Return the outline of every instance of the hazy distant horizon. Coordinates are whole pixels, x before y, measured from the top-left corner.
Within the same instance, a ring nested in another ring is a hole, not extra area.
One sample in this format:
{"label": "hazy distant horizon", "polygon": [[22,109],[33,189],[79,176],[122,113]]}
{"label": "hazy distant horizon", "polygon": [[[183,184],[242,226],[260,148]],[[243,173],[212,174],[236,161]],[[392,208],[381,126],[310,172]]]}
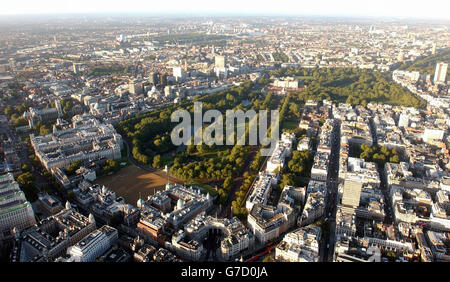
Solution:
{"label": "hazy distant horizon", "polygon": [[283,18],[328,19],[370,20],[401,21],[427,21],[443,23],[450,23],[450,18],[435,18],[417,17],[395,16],[374,16],[350,14],[297,14],[269,13],[227,12],[194,12],[188,13],[179,11],[181,12],[100,12],[66,13],[54,13],[32,14],[0,14],[0,21],[7,19],[41,19],[47,17],[54,19],[68,17],[66,18],[89,17],[93,18],[98,17],[108,17],[117,18],[122,17],[126,18],[133,17],[151,17],[156,18],[160,17],[171,18],[198,18],[221,17],[237,17],[235,18],[244,17],[255,18],[262,17]]}
{"label": "hazy distant horizon", "polygon": [[173,0],[167,3],[138,0],[129,0],[125,2],[114,0],[104,0],[90,1],[84,0],[70,1],[45,0],[41,1],[19,0],[14,2],[4,3],[0,12],[0,17],[21,16],[89,16],[101,15],[122,16],[132,15],[149,16],[193,16],[197,17],[220,16],[253,16],[320,17],[357,18],[381,18],[430,20],[442,20],[449,21],[448,5],[445,1],[437,0],[429,0],[424,6],[422,1],[414,0],[406,0],[394,1],[390,0],[368,1],[347,0],[335,1],[329,0],[303,1],[282,0],[272,1],[265,0],[251,1],[229,0],[225,2],[216,3],[206,0],[192,0],[188,2],[181,0]]}

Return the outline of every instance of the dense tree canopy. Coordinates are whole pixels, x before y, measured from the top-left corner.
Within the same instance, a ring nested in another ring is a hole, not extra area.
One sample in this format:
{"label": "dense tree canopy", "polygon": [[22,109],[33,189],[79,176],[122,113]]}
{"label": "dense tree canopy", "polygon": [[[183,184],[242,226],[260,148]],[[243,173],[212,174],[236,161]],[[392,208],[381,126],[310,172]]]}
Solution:
{"label": "dense tree canopy", "polygon": [[294,68],[281,68],[271,73],[276,76],[295,76],[303,79],[307,86],[304,90],[298,92],[293,97],[296,101],[315,100],[322,100],[327,99],[336,102],[343,102],[355,105],[360,104],[365,105],[370,102],[397,105],[409,106],[418,108],[422,108],[426,106],[426,102],[398,84],[391,80],[390,73],[384,73],[377,71],[367,70],[355,68]]}
{"label": "dense tree canopy", "polygon": [[102,172],[103,174],[107,174],[111,172],[115,172],[119,170],[120,168],[120,166],[118,161],[113,159],[107,159],[103,167],[102,168]]}
{"label": "dense tree canopy", "polygon": [[[126,139],[131,141],[132,145],[131,153],[136,160],[143,164],[153,164],[156,166],[161,166],[165,165],[164,161],[167,154],[171,154],[176,148],[171,141],[170,133],[176,124],[171,122],[170,117],[172,113],[178,109],[184,109],[188,111],[193,115],[193,101],[185,100],[180,103],[168,106],[149,113],[141,114],[120,122],[116,128]],[[233,147],[227,147],[228,152],[232,154],[231,157],[238,157],[232,160],[216,154],[213,148],[203,145],[197,146],[188,146],[184,156],[177,152],[176,156],[178,160],[170,171],[175,175],[184,179],[195,178],[206,179],[204,178],[223,179],[230,175],[235,175],[238,170],[242,169],[245,155],[234,154],[232,153],[241,150]],[[259,84],[254,84],[249,81],[242,84],[220,92],[202,96],[195,97],[194,101],[202,102],[203,112],[211,109],[215,109],[225,113],[226,110],[233,109],[241,109],[245,110],[245,108],[263,109],[273,105],[272,93],[264,96],[257,92],[252,90]],[[245,107],[241,104],[243,100],[249,100],[249,105]],[[211,168],[200,173],[201,169],[206,167]],[[183,166],[175,165],[180,164],[180,160],[183,160]],[[155,155],[161,156],[154,161]],[[213,155],[216,157],[210,160]]]}
{"label": "dense tree canopy", "polygon": [[31,172],[26,172],[19,175],[16,180],[20,184],[21,188],[23,191],[27,200],[31,202],[34,202],[38,197],[38,190],[35,185],[34,181],[34,177]]}
{"label": "dense tree canopy", "polygon": [[383,167],[386,162],[397,163],[399,162],[399,156],[397,151],[395,148],[391,149],[388,148],[384,146],[370,146],[366,144],[362,144],[360,148],[360,153],[359,157],[365,160],[366,161],[372,162],[376,162],[379,166]]}
{"label": "dense tree canopy", "polygon": [[81,167],[82,163],[82,161],[78,160],[74,161],[65,169],[66,174],[69,176],[73,175],[77,169],[78,170]]}
{"label": "dense tree canopy", "polygon": [[399,69],[403,70],[412,71],[418,71],[422,74],[434,75],[435,67],[436,67],[436,63],[441,62],[450,62],[450,48],[447,48],[433,55],[425,57],[421,57],[412,62],[408,62],[401,65]]}

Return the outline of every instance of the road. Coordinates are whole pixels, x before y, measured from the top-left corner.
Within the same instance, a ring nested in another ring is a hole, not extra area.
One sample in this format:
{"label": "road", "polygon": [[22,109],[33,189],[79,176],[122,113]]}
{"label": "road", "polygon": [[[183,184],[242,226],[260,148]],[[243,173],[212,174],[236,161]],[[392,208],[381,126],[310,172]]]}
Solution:
{"label": "road", "polygon": [[335,124],[333,128],[333,137],[331,141],[331,152],[329,160],[329,164],[327,178],[327,188],[325,212],[325,222],[328,223],[324,225],[325,229],[323,232],[319,253],[322,261],[332,261],[335,239],[335,228],[337,200],[337,196],[339,181],[339,163],[340,141],[340,126],[341,122],[339,120],[335,120]]}
{"label": "road", "polygon": [[[377,166],[378,174],[379,172],[380,182],[380,190],[382,191],[384,198],[385,206],[384,204],[385,210],[385,214],[384,223],[388,224],[389,225],[393,223],[393,213],[391,209],[389,191],[387,183],[387,178],[384,169],[384,167]],[[373,143],[376,147],[378,144],[378,140],[376,132],[376,128],[372,118],[371,117],[369,125],[372,135]]]}
{"label": "road", "polygon": [[43,176],[39,169],[35,167],[29,158],[29,154],[27,146],[27,143],[23,142],[15,130],[8,125],[7,125],[4,131],[15,146],[15,151],[20,159],[21,165],[26,164],[31,168],[30,171],[33,175],[35,180],[34,181],[35,185],[40,192],[42,185],[48,185],[48,181],[46,177]]}

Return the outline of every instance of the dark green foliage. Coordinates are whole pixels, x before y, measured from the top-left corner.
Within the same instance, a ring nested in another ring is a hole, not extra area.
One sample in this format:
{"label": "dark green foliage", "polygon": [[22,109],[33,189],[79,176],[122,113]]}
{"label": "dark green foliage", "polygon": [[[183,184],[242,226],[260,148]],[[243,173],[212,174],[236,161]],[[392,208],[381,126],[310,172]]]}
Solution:
{"label": "dark green foliage", "polygon": [[98,66],[93,68],[89,71],[88,75],[97,76],[109,75],[114,74],[126,74],[131,72],[132,67],[128,66],[115,65],[111,65],[109,66]]}
{"label": "dark green foliage", "polygon": [[224,204],[225,204],[227,199],[228,199],[230,193],[233,186],[233,178],[230,176],[224,180],[222,187],[218,191],[219,198],[218,199],[218,203],[223,205]]}
{"label": "dark green foliage", "polygon": [[78,161],[73,161],[65,170],[67,176],[69,176],[74,175],[76,170],[77,170],[81,167],[82,163],[80,160],[76,160]]}
{"label": "dark green foliage", "polygon": [[284,173],[283,173],[281,182],[278,188],[282,189],[286,186],[301,186],[305,185],[305,179],[309,178],[312,165],[313,161],[313,157],[312,153],[308,150],[298,151],[293,151],[291,159],[289,161]]}
{"label": "dark green foliage", "polygon": [[38,197],[38,190],[34,182],[34,177],[30,172],[26,172],[19,175],[16,180],[20,184],[21,188],[24,193],[27,200],[31,202],[37,201]]}
{"label": "dark green foliage", "polygon": [[159,155],[155,155],[153,159],[152,167],[153,166],[155,168],[160,168],[162,167],[161,156]]}
{"label": "dark green foliage", "polygon": [[281,52],[276,52],[272,54],[273,57],[275,61],[280,61],[284,63],[285,63],[289,62],[289,58],[284,52],[280,51]]}
{"label": "dark green foliage", "polygon": [[111,172],[115,172],[119,170],[120,168],[119,162],[113,159],[107,159],[102,169],[102,173],[105,174],[107,174]]}
{"label": "dark green foliage", "polygon": [[[152,159],[154,155],[163,155],[172,151],[177,148],[171,142],[170,134],[172,130],[177,124],[171,122],[170,115],[178,109],[185,109],[193,114],[193,102],[185,100],[178,104],[165,107],[149,113],[141,114],[120,122],[117,127],[119,133],[132,141],[131,148],[131,153],[136,160],[143,164],[152,164]],[[251,82],[245,82],[240,85],[217,93],[196,97],[196,101],[202,102],[203,111],[211,109],[217,109],[225,113],[226,110],[235,108],[240,105],[242,100],[249,99],[253,101],[258,99],[250,92],[254,86]],[[209,157],[203,159],[201,155],[206,153],[211,150],[204,145],[194,147],[189,145],[185,153],[189,156],[197,152],[201,153],[194,156],[196,163],[189,164],[189,167],[183,167],[171,168],[171,172],[187,180],[192,175],[202,179],[207,178],[222,179],[228,176],[229,173],[234,174],[236,170],[242,166],[242,159],[224,163],[221,163],[222,167],[215,168],[214,171],[221,170],[224,174],[218,177],[219,173],[206,172],[200,177],[196,172],[188,172],[178,173],[178,169],[191,170],[197,166],[203,167],[209,161]]]}
{"label": "dark green foliage", "polygon": [[19,127],[27,125],[28,123],[25,119],[20,117],[21,118],[17,118],[14,122],[13,125],[14,123],[14,127]]}
{"label": "dark green foliage", "polygon": [[422,108],[426,106],[426,102],[391,80],[390,73],[383,73],[376,71],[353,68],[283,68],[273,72],[274,76],[297,76],[304,77],[304,81],[307,85],[306,89],[300,91],[292,96],[294,102],[303,102],[307,100],[322,100],[326,99],[337,102],[349,103],[355,105],[360,104],[365,105],[368,103],[377,103],[408,106]]}
{"label": "dark green foliage", "polygon": [[291,172],[302,175],[303,176],[308,176],[309,170],[310,172],[310,167],[312,164],[313,157],[310,151],[308,150],[299,151],[295,150],[296,151],[293,151],[291,160],[288,163],[288,167]]}
{"label": "dark green foliage", "polygon": [[383,167],[386,162],[398,163],[399,162],[399,158],[398,153],[396,149],[388,149],[387,147],[383,146],[370,146],[366,144],[362,144],[360,148],[360,153],[359,157],[365,160],[366,161],[372,162],[376,162],[379,166]]}
{"label": "dark green foliage", "polygon": [[[198,152],[191,154],[186,154],[183,156],[176,157],[173,164],[170,169],[170,173],[177,177],[184,179],[205,179],[218,180],[227,178],[237,176],[241,173],[244,167],[244,161],[248,157],[249,146],[234,145],[236,146],[221,151],[215,150]],[[200,147],[208,148],[204,145]]]}
{"label": "dark green foliage", "polygon": [[422,74],[427,74],[433,76],[435,71],[436,64],[439,62],[450,62],[450,48],[447,48],[442,51],[437,53],[437,54],[425,57],[418,58],[414,62],[410,63],[405,63],[401,65],[398,69],[410,71],[418,71]]}
{"label": "dark green foliage", "polygon": [[244,180],[243,183],[240,188],[236,193],[236,197],[232,204],[233,215],[239,217],[237,218],[244,219],[247,215],[247,211],[244,205],[245,198],[248,191],[256,176],[252,175],[247,175]]}

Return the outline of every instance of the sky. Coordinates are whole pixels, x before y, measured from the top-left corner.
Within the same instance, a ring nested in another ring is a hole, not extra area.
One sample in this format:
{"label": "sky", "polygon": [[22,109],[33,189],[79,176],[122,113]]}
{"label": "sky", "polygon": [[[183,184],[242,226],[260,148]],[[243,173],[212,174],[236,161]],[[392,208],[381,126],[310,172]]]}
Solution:
{"label": "sky", "polygon": [[35,15],[44,14],[114,13],[147,13],[158,14],[177,13],[188,14],[192,13],[201,14],[233,13],[238,14],[260,14],[273,15],[277,14],[292,15],[354,16],[383,17],[396,17],[441,19],[450,20],[450,1],[445,0],[325,0],[204,0],[128,0],[6,0],[1,4],[0,15],[31,14]]}

